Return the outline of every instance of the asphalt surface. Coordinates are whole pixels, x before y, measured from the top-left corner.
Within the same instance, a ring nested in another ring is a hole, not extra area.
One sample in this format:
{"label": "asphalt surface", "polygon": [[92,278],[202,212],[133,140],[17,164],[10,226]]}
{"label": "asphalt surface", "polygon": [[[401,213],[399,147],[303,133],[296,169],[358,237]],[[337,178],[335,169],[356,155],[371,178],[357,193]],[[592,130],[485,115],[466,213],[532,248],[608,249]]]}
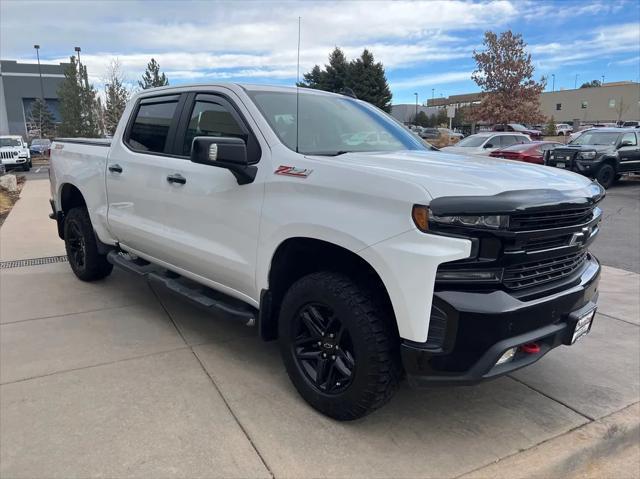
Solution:
{"label": "asphalt surface", "polygon": [[607,191],[607,195],[601,204],[604,214],[599,236],[591,247],[591,251],[595,254],[602,264],[633,272],[640,273],[640,177],[636,176],[621,180]]}
{"label": "asphalt surface", "polygon": [[[634,272],[640,274],[640,175],[623,179],[607,191],[607,195],[601,204],[604,214],[600,235],[591,248],[602,264]],[[30,172],[17,172],[18,175],[24,175],[29,179],[48,179],[48,166],[35,164]]]}

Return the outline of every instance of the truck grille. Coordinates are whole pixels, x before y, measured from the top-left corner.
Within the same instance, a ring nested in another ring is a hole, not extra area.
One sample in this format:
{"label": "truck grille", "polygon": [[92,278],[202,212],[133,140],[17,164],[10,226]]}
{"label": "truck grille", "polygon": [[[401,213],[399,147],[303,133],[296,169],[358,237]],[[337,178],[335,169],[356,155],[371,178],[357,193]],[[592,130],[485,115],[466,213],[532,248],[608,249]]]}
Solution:
{"label": "truck grille", "polygon": [[503,283],[508,289],[516,290],[530,287],[558,280],[567,277],[576,271],[583,265],[587,258],[587,251],[581,251],[576,253],[548,259],[520,264],[516,266],[505,268],[503,278]]}
{"label": "truck grille", "polygon": [[593,215],[593,206],[582,207],[562,210],[531,213],[518,213],[511,215],[510,222],[510,230],[517,231],[537,230],[544,229],[578,225],[585,223],[591,219]]}
{"label": "truck grille", "polygon": [[18,152],[16,151],[4,151],[0,152],[0,159],[12,159],[17,156],[18,156]]}

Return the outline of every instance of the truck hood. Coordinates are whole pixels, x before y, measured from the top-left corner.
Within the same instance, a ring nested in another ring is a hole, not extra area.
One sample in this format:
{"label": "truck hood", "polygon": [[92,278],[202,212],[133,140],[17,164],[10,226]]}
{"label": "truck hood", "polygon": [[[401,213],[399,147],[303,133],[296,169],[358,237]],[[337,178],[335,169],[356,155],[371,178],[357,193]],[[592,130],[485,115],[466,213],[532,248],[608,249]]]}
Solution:
{"label": "truck hood", "polygon": [[554,149],[559,150],[582,151],[593,151],[602,152],[613,151],[616,149],[611,145],[574,145],[568,144],[561,147],[557,147]]}
{"label": "truck hood", "polygon": [[450,154],[442,151],[399,151],[395,152],[366,153],[362,152],[344,154],[331,159],[351,168],[377,169],[382,174],[401,178],[421,185],[433,199],[446,196],[474,196],[495,195],[506,191],[529,190],[542,190],[570,191],[584,188],[592,183],[588,178],[574,173],[544,166],[483,156],[474,156]]}

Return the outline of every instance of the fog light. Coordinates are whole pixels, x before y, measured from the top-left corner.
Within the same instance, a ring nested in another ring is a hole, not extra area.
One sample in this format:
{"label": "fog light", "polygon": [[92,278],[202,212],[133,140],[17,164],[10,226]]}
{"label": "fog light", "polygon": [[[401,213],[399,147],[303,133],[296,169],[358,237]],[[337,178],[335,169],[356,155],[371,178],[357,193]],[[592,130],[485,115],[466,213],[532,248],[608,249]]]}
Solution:
{"label": "fog light", "polygon": [[506,363],[512,360],[516,354],[517,348],[513,347],[515,348],[511,348],[504,352],[502,356],[500,357],[496,363],[496,365],[498,365]]}

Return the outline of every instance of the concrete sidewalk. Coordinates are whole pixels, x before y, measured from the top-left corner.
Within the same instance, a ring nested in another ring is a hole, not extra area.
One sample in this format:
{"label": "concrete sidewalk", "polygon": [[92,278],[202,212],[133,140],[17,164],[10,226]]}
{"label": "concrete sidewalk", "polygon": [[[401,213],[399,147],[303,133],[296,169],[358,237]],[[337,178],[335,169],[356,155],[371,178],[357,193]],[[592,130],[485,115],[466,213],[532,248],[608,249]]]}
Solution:
{"label": "concrete sidewalk", "polygon": [[[542,451],[545,463],[554,459],[544,445],[556,440],[566,444],[565,435],[596,425],[640,402],[640,275],[605,267],[602,276],[600,310],[591,333],[574,346],[558,348],[536,364],[511,376],[474,387],[414,391],[404,386],[388,406],[359,422],[339,423],[318,414],[299,398],[286,376],[275,344],[261,342],[250,328],[210,316],[159,289],[153,291],[144,280],[118,271],[99,283],[78,282],[65,262],[0,270],[0,476],[5,477],[364,477],[490,477],[508,475],[487,467],[508,467],[513,478],[525,476],[510,467],[521,458]],[[2,260],[64,254],[48,212],[46,181],[34,180],[26,184],[23,195],[0,231]]]}

